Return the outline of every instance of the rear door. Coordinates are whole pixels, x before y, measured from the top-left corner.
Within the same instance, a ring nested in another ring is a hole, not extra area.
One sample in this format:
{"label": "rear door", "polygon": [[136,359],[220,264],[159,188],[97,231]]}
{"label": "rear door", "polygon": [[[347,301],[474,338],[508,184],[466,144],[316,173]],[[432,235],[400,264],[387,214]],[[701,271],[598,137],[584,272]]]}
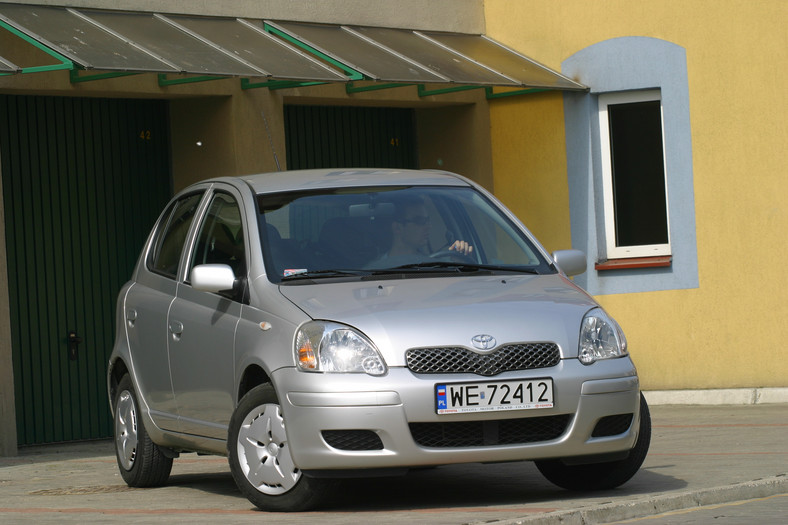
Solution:
{"label": "rear door", "polygon": [[160,428],[179,431],[178,416],[170,376],[170,363],[168,355],[168,340],[167,315],[176,296],[178,271],[184,248],[204,193],[199,192],[182,197],[170,205],[159,222],[143,267],[139,269],[137,280],[127,293],[124,306],[126,329],[131,350],[133,369],[138,391],[149,407],[152,419]]}

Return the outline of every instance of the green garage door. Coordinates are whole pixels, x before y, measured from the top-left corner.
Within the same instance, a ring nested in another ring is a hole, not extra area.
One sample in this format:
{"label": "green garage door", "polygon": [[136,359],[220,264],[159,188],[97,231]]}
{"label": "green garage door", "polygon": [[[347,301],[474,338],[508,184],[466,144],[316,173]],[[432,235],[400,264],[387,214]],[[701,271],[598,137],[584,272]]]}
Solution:
{"label": "green garage door", "polygon": [[285,126],[288,169],[328,168],[347,167],[418,168],[415,127],[414,110],[405,108],[319,106],[305,106],[291,105],[285,107]]}
{"label": "green garage door", "polygon": [[166,101],[153,101],[0,95],[0,155],[5,218],[18,443],[22,445],[110,437],[113,429],[107,400],[105,371],[114,336],[114,308],[118,290],[129,277],[144,239],[171,192]]}

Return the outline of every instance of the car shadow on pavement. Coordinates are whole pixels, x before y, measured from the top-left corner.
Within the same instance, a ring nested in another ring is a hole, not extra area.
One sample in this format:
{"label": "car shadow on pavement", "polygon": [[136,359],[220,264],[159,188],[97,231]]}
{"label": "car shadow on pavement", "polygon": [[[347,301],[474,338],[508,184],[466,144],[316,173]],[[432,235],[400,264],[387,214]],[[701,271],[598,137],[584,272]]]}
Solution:
{"label": "car shadow on pavement", "polygon": [[189,488],[206,492],[217,495],[236,495],[240,498],[245,499],[237,487],[228,468],[227,472],[193,473],[171,475],[167,482],[166,487],[172,487]]}
{"label": "car shadow on pavement", "polygon": [[[596,492],[574,492],[561,489],[544,479],[531,462],[518,463],[457,465],[413,470],[404,476],[346,479],[336,484],[338,490],[319,510],[324,512],[391,511],[419,509],[487,507],[500,505],[549,504],[553,502],[587,499],[609,501],[613,498],[652,494],[683,489],[687,486],[686,481],[658,472],[671,466],[654,466],[642,469],[630,482],[616,489]],[[218,495],[243,497],[228,472],[192,473],[172,475],[167,485],[188,488]]]}
{"label": "car shadow on pavement", "polygon": [[643,495],[684,488],[688,485],[685,481],[650,470],[642,470],[628,483],[616,489],[596,492],[572,492],[557,487],[544,479],[532,463],[511,463],[494,465],[465,465],[413,471],[403,477],[346,480],[343,484],[343,490],[332,502],[331,506],[322,508],[327,511],[398,510],[419,508],[472,507],[499,505],[543,504],[552,502],[592,498],[605,500],[633,495]]}

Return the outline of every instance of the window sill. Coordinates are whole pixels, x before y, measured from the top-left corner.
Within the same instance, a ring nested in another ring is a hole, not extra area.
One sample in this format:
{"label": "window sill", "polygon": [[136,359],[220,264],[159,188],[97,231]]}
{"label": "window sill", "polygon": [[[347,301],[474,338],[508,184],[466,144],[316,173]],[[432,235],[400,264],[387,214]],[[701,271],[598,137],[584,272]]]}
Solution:
{"label": "window sill", "polygon": [[595,270],[599,271],[603,271],[627,269],[650,268],[663,267],[670,267],[672,263],[672,256],[655,256],[653,257],[645,257],[607,260],[595,263]]}

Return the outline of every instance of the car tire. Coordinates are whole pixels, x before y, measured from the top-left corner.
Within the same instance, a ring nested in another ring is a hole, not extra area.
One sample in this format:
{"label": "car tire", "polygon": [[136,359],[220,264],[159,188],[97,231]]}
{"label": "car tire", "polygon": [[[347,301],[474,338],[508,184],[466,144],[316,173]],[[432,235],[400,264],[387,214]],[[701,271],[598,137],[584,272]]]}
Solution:
{"label": "car tire", "polygon": [[648,406],[642,392],[640,398],[640,421],[637,441],[626,459],[609,462],[578,465],[566,465],[560,459],[539,461],[534,462],[538,469],[548,480],[558,486],[569,490],[580,491],[606,490],[617,487],[628,481],[637,473],[645,459],[649,448],[651,436],[651,420]]}
{"label": "car tire", "polygon": [[137,396],[129,375],[124,375],[118,386],[114,401],[114,438],[117,462],[122,477],[127,484],[132,487],[151,487],[164,485],[169,477],[172,466],[172,457],[168,457],[150,438],[140,417],[140,407]]}
{"label": "car tire", "polygon": [[231,418],[228,439],[228,456],[232,475],[240,491],[258,508],[265,511],[293,512],[312,509],[325,499],[329,492],[330,480],[306,477],[294,463],[285,429],[285,423],[281,408],[273,386],[269,384],[263,384],[252,389],[241,399]]}

